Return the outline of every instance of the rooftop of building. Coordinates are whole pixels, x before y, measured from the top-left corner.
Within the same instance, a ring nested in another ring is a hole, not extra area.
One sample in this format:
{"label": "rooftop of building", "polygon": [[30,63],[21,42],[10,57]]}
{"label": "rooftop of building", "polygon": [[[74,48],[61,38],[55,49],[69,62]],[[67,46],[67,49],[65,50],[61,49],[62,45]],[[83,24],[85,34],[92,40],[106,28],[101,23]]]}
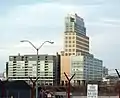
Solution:
{"label": "rooftop of building", "polygon": [[67,14],[67,17],[72,17],[73,18],[77,17],[81,19],[83,22],[84,19],[82,17],[78,16],[78,14],[74,12],[71,12]]}
{"label": "rooftop of building", "polygon": [[[36,56],[36,54],[29,54],[21,55],[19,52],[18,55],[11,55],[8,57],[20,56]],[[39,56],[55,56],[59,54],[57,52],[56,55],[43,54],[39,54]]]}

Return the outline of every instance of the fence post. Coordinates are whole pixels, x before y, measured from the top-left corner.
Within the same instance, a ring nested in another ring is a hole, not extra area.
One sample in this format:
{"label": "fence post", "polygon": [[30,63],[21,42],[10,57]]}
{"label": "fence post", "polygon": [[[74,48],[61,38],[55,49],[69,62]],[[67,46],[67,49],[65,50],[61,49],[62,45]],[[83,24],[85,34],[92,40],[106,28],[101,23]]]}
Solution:
{"label": "fence post", "polygon": [[117,69],[115,69],[115,70],[117,74],[119,79],[118,84],[119,88],[118,86],[119,92],[119,98],[120,98],[120,75]]}
{"label": "fence post", "polygon": [[31,98],[34,98],[34,92],[36,84],[36,82],[39,78],[39,77],[34,81],[33,82],[32,77],[29,77],[29,78],[32,83],[31,96]]}
{"label": "fence post", "polygon": [[18,98],[19,98],[20,93],[19,92],[18,90]]}
{"label": "fence post", "polygon": [[74,73],[71,78],[68,78],[67,74],[64,72],[64,74],[68,81],[68,98],[70,98],[70,85],[71,87],[70,83],[73,78],[75,75]]}

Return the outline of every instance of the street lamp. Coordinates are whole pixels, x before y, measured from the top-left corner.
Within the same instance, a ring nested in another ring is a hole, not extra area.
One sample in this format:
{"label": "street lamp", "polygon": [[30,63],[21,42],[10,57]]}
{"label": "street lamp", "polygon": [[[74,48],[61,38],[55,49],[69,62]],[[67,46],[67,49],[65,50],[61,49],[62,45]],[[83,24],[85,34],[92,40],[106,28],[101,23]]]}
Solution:
{"label": "street lamp", "polygon": [[[33,46],[37,53],[37,57],[36,64],[37,62],[36,67],[36,80],[38,79],[38,61],[39,49],[46,43],[47,43],[53,44],[55,42],[48,41],[44,41],[38,48],[33,44],[31,44],[33,43],[28,40],[23,40],[19,42],[27,42],[31,45]],[[36,81],[36,93],[36,98],[38,98],[38,81]]]}

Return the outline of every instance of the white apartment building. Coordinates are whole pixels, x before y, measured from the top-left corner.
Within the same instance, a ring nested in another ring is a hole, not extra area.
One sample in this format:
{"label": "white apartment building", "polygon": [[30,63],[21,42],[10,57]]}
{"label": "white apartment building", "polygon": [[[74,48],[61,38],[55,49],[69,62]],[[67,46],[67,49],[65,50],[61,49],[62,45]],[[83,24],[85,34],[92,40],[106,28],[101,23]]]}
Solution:
{"label": "white apartment building", "polygon": [[[36,80],[36,65],[37,61],[36,63],[37,58],[36,57],[38,56],[34,55],[22,55],[24,56],[19,55],[17,56],[9,56],[9,58],[8,65],[6,69],[8,69],[7,74],[9,76],[7,76],[9,80],[24,80],[30,82],[29,76],[30,77],[34,80]],[[38,58],[38,73],[39,81],[38,79],[39,84],[44,85],[53,85],[59,83],[60,80],[58,79],[60,78],[59,67],[60,56],[58,54],[57,56],[53,55],[39,55]]]}
{"label": "white apartment building", "polygon": [[72,55],[70,59],[71,63],[71,67],[70,65],[71,73],[70,71],[71,75],[71,77],[74,73],[75,75],[72,81],[73,84],[80,85],[82,83],[84,83],[90,81],[102,81],[102,77],[103,71],[102,72],[103,67],[102,64],[102,60],[101,60],[94,58],[94,56],[90,54],[86,55],[82,56],[84,55],[73,56]]}

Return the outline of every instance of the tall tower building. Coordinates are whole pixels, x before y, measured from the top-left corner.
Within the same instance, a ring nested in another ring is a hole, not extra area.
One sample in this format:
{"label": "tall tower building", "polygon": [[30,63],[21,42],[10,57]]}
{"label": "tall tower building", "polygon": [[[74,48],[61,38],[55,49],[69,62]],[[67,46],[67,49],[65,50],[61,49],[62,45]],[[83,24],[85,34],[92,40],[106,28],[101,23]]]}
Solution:
{"label": "tall tower building", "polygon": [[64,51],[63,51],[60,53],[64,56],[77,55],[81,55],[88,54],[89,52],[89,37],[86,36],[86,30],[83,18],[80,17],[76,14],[68,14],[66,18],[65,16],[65,25],[64,40]]}
{"label": "tall tower building", "polygon": [[68,14],[65,18],[65,24],[64,39],[64,49],[65,50],[61,51],[61,82],[63,85],[66,80],[67,82],[66,78],[63,73],[65,72],[69,75],[67,76],[71,76],[71,71],[70,73],[71,67],[70,68],[71,64],[71,56],[74,55],[72,56],[84,55],[89,54],[89,37],[86,36],[86,30],[83,18],[80,17],[76,14]]}
{"label": "tall tower building", "polygon": [[71,83],[79,85],[83,84],[89,81],[101,81],[103,73],[102,68],[103,70],[102,65],[103,62],[92,55],[89,51],[89,38],[86,34],[86,29],[83,18],[80,17],[76,14],[68,14],[65,18],[65,24],[64,41],[64,49],[61,53],[61,68],[60,66],[61,72],[61,84],[63,85],[67,83],[67,80],[64,74],[64,71],[70,78],[75,72],[75,76],[72,80]]}

